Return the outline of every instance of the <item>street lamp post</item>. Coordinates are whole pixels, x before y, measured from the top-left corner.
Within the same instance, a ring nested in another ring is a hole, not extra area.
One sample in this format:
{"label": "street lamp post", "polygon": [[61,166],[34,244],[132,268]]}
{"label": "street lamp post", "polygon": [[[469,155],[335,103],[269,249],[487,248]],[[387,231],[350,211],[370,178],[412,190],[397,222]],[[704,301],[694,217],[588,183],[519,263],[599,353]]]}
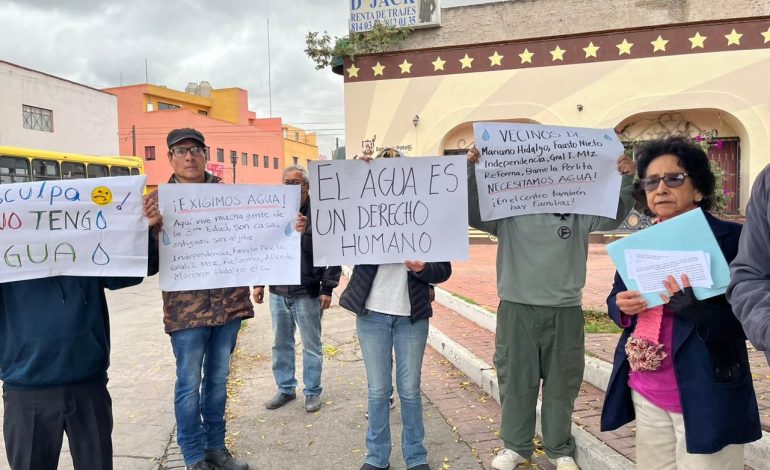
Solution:
{"label": "street lamp post", "polygon": [[233,184],[235,184],[236,180],[236,175],[237,159],[237,155],[231,155],[231,160],[233,171]]}

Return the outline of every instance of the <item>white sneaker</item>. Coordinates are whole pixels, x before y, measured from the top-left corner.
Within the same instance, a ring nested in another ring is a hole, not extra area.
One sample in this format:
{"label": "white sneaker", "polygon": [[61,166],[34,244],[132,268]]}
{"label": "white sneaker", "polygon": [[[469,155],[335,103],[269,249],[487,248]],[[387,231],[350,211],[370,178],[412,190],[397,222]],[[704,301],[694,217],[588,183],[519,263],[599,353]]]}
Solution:
{"label": "white sneaker", "polygon": [[579,470],[578,466],[572,457],[566,456],[553,459],[548,458],[551,463],[557,466],[557,470]]}
{"label": "white sneaker", "polygon": [[503,448],[492,461],[492,468],[496,470],[514,470],[519,464],[527,461],[528,460],[511,449]]}

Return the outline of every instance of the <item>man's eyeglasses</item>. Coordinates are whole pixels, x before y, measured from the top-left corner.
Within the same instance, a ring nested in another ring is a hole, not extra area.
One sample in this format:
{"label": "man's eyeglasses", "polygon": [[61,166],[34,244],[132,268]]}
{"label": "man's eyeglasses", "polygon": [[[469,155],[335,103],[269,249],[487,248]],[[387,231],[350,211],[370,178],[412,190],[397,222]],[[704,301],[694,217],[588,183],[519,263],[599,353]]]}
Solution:
{"label": "man's eyeglasses", "polygon": [[193,158],[194,157],[199,158],[204,156],[205,152],[204,148],[197,146],[191,147],[176,147],[170,150],[174,156],[180,158],[184,158],[187,154],[189,152]]}
{"label": "man's eyeglasses", "polygon": [[305,183],[304,181],[300,180],[285,180],[283,183],[283,184],[288,185],[304,185]]}
{"label": "man's eyeglasses", "polygon": [[680,187],[685,183],[685,179],[688,175],[687,173],[673,173],[662,176],[663,177],[658,176],[643,178],[639,180],[642,189],[647,192],[653,191],[658,188],[661,180],[663,181],[668,188],[675,188]]}

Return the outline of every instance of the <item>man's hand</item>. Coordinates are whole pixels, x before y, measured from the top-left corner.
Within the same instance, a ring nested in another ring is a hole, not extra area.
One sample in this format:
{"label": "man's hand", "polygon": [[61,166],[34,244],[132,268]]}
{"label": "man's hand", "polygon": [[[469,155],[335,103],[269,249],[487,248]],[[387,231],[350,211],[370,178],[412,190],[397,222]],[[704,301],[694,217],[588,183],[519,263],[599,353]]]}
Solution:
{"label": "man's hand", "polygon": [[258,304],[262,304],[264,300],[264,287],[262,286],[254,286],[253,289],[252,295],[254,302]]}
{"label": "man's hand", "polygon": [[160,214],[157,202],[157,197],[154,198],[152,194],[143,197],[143,202],[144,214],[148,221],[150,227],[155,227],[156,225],[159,229],[162,225],[162,217]]}
{"label": "man's hand", "polygon": [[618,172],[622,175],[633,175],[636,170],[636,165],[632,159],[625,155],[621,155],[617,160],[617,168]]}
{"label": "man's hand", "polygon": [[322,311],[330,307],[332,298],[330,297],[332,296],[324,295],[320,295],[319,299],[320,303],[320,307]]}
{"label": "man's hand", "polygon": [[478,164],[480,160],[480,153],[476,147],[474,146],[473,146],[468,150],[467,155],[467,160],[475,164]]}
{"label": "man's hand", "polygon": [[307,227],[307,217],[303,215],[300,213],[298,213],[297,216],[295,223],[295,230],[300,233],[303,233]]}
{"label": "man's hand", "polygon": [[425,266],[425,262],[413,260],[408,260],[404,262],[404,263],[408,269],[412,271],[413,272],[418,273],[424,270]]}

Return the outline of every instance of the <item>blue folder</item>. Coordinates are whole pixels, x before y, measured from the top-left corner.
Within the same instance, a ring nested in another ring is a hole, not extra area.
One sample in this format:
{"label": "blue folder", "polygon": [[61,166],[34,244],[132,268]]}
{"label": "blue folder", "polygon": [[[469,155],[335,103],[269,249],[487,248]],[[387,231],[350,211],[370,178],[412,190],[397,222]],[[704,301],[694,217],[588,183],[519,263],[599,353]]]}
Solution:
{"label": "blue folder", "polygon": [[[701,209],[697,208],[661,223],[654,225],[612,243],[607,246],[608,253],[629,290],[639,290],[636,281],[629,278],[624,253],[626,249],[689,251],[703,251],[711,254],[711,273],[713,284],[712,288],[693,287],[694,294],[700,300],[724,294],[729,283],[729,269],[728,264],[719,246]],[[641,294],[647,301],[649,307],[664,304],[658,293]],[[666,293],[665,288],[661,285],[661,293]]]}

